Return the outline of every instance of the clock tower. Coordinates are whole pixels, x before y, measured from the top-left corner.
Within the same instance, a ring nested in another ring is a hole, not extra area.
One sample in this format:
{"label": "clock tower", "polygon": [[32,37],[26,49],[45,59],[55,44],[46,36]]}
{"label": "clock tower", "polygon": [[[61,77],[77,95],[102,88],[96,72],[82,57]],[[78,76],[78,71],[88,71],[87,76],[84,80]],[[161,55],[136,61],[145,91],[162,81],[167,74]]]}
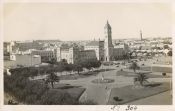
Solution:
{"label": "clock tower", "polygon": [[111,61],[113,58],[113,50],[114,48],[112,42],[112,29],[109,23],[108,24],[108,20],[104,28],[105,39],[104,42],[104,52],[105,50],[104,54],[105,58],[104,56],[105,60],[106,61]]}

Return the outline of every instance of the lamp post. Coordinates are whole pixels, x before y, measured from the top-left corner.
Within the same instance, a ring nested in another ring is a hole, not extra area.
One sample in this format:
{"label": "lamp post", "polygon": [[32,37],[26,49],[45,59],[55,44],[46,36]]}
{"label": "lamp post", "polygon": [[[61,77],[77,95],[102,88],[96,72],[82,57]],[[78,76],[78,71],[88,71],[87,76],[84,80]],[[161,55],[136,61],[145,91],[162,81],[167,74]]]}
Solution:
{"label": "lamp post", "polygon": [[34,66],[38,68],[38,74],[36,75],[40,75],[39,65]]}
{"label": "lamp post", "polygon": [[[101,80],[104,80],[104,76],[102,71],[101,77],[102,76]],[[103,68],[101,69],[104,69],[103,63],[102,66]],[[106,69],[105,70],[106,72]]]}

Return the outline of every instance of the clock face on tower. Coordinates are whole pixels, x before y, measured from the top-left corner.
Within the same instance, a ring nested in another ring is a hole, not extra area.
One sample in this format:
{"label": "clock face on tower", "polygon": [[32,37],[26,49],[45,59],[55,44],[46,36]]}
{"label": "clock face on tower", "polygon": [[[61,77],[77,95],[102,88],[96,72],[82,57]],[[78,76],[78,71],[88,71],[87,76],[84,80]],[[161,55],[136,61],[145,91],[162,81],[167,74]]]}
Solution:
{"label": "clock face on tower", "polygon": [[112,30],[108,29],[109,32],[112,32],[110,31]]}
{"label": "clock face on tower", "polygon": [[107,30],[105,30],[105,34],[107,34]]}

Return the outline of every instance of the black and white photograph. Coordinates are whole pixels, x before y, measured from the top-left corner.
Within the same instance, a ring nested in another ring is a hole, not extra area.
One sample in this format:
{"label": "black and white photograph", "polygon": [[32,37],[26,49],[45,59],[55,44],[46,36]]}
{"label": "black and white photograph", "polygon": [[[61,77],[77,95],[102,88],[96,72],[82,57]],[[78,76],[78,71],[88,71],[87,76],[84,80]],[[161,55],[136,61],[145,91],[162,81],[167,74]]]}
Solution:
{"label": "black and white photograph", "polygon": [[[80,105],[113,105],[117,107],[121,105],[173,105],[173,64],[173,49],[172,24],[173,20],[172,11],[172,4],[164,2],[155,2],[141,3],[137,2],[131,3],[114,2],[104,3],[79,3],[74,2],[70,3],[34,2],[10,2],[8,3],[3,3],[3,55],[3,67],[2,72],[3,78],[3,105],[7,106],[14,105]],[[120,111],[116,109],[115,111]]]}

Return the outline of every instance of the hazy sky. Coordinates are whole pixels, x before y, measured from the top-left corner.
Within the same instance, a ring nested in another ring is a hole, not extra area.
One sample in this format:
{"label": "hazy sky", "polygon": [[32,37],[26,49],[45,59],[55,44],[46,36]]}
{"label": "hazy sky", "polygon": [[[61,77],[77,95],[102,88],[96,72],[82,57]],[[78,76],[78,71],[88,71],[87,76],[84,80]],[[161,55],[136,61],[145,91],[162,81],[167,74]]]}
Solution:
{"label": "hazy sky", "polygon": [[99,39],[97,38],[104,39],[104,27],[105,26],[107,19],[112,27],[112,39],[131,38],[139,38],[139,34],[140,28],[143,33],[143,37],[171,36],[172,21],[171,20],[172,18],[171,5],[166,3],[129,3],[108,3],[110,4],[98,3],[85,4],[79,3],[61,3],[25,3],[21,4],[13,3],[9,3],[4,5],[4,41],[17,40],[25,40],[48,39],[73,40],[93,40],[94,38]]}

